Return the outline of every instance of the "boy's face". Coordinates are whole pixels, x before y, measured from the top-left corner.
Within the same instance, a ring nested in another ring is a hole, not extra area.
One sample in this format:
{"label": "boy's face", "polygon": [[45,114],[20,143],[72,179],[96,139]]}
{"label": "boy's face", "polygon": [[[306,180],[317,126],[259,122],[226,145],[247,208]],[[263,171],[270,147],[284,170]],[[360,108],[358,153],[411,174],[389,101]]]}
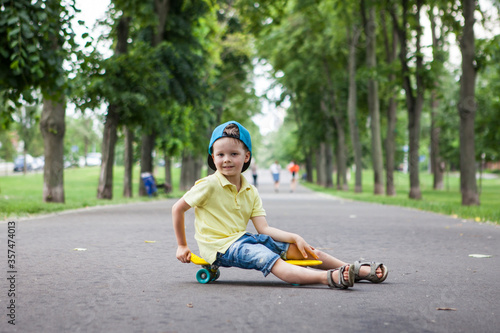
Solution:
{"label": "boy's face", "polygon": [[218,171],[231,181],[231,177],[240,177],[244,163],[248,162],[251,156],[250,152],[246,150],[243,143],[235,138],[223,137],[214,142],[213,147],[213,152],[212,156],[215,165]]}

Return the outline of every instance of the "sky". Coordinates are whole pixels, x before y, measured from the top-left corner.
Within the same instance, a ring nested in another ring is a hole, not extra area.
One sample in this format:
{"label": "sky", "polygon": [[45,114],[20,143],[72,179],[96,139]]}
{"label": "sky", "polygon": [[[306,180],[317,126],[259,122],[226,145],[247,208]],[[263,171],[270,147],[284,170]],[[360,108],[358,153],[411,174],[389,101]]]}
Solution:
{"label": "sky", "polygon": [[104,18],[106,10],[109,5],[110,1],[108,0],[76,0],[76,7],[82,11],[77,15],[77,19],[86,21],[87,25],[90,27],[92,27],[96,20],[99,19]]}

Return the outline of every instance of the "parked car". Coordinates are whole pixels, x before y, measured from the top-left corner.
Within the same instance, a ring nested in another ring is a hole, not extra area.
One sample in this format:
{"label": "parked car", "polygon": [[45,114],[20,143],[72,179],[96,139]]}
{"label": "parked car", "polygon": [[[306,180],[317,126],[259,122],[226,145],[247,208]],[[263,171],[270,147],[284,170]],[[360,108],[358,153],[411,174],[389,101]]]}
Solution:
{"label": "parked car", "polygon": [[40,156],[33,159],[33,163],[32,164],[33,170],[43,170],[44,166],[44,156]]}
{"label": "parked car", "polygon": [[[16,172],[20,172],[24,171],[24,155],[21,155],[17,157],[14,162],[14,167],[13,171]],[[26,157],[26,170],[29,171],[33,170],[33,158],[31,155],[27,154]]]}
{"label": "parked car", "polygon": [[[87,154],[86,161],[87,166],[100,166],[101,164],[102,154],[97,152],[95,152]],[[84,167],[85,165],[85,157],[80,157],[78,163],[79,167]]]}
{"label": "parked car", "polygon": [[102,155],[101,153],[93,152],[95,153],[91,153],[87,154],[87,166],[100,166],[101,164]]}

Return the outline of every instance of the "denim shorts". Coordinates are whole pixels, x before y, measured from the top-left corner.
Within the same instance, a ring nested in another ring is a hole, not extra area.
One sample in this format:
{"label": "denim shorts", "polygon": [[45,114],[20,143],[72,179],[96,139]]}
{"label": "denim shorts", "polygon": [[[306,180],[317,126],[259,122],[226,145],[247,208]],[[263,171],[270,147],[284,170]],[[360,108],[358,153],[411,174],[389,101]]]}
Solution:
{"label": "denim shorts", "polygon": [[254,269],[262,272],[266,276],[270,273],[273,266],[279,258],[286,259],[286,254],[290,244],[276,241],[267,235],[246,233],[233,243],[224,254],[218,252],[217,258],[213,265],[224,267],[236,267],[246,269]]}

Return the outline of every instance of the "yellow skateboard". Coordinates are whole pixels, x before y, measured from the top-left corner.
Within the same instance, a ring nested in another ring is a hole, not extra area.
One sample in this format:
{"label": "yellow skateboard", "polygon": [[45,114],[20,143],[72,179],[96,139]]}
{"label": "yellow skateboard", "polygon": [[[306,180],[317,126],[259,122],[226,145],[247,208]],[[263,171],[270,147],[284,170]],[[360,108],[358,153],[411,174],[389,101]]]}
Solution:
{"label": "yellow skateboard", "polygon": [[[205,284],[214,281],[218,279],[220,275],[219,266],[211,265],[202,258],[198,256],[191,252],[191,262],[194,264],[203,266],[203,268],[199,270],[196,274],[196,278],[199,283]],[[316,266],[322,264],[322,261],[318,260],[311,260],[306,259],[302,260],[286,260],[285,262],[293,265],[302,266]]]}

